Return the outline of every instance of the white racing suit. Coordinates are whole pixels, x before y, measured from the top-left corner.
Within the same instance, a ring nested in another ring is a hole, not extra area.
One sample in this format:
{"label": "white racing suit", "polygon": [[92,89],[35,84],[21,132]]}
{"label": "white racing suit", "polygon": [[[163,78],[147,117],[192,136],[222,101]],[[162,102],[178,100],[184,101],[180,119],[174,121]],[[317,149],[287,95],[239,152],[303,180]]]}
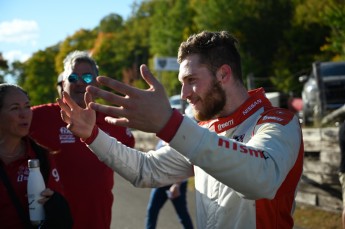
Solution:
{"label": "white racing suit", "polygon": [[195,175],[195,184],[197,223],[197,228],[210,228],[214,229],[237,228],[243,229],[256,228],[293,228],[293,221],[294,201],[298,183],[302,174],[303,164],[303,144],[301,130],[298,119],[295,115],[284,109],[272,107],[262,88],[248,92],[251,97],[235,112],[230,116],[206,122],[199,123],[202,127],[198,126],[194,121],[175,112],[169,122],[175,125],[177,131],[172,130],[171,133],[164,133],[163,140],[168,141],[170,145],[147,153],[143,153],[123,145],[115,139],[110,137],[100,130],[96,138],[89,146],[99,159],[137,187],[155,187],[169,185]]}

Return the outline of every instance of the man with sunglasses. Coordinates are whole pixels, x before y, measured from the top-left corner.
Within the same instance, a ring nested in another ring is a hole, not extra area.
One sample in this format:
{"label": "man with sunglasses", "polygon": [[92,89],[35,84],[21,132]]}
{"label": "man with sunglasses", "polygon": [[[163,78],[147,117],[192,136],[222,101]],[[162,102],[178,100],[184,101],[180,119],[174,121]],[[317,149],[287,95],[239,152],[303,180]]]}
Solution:
{"label": "man with sunglasses", "polygon": [[[60,109],[57,103],[40,105],[32,108],[34,112],[30,135],[42,145],[57,153],[54,156],[59,172],[59,176],[55,179],[60,179],[64,187],[65,196],[69,203],[74,222],[74,228],[109,229],[111,222],[111,211],[113,200],[112,190],[114,182],[114,172],[108,167],[97,159],[97,158],[85,145],[78,137],[74,135],[67,129],[65,124],[61,119]],[[64,69],[62,83],[62,89],[70,95],[78,105],[85,108],[84,96],[87,85],[98,86],[95,79],[98,74],[98,68],[95,61],[89,56],[88,52],[82,51],[74,51],[67,56],[64,61]],[[105,122],[105,115],[97,112],[97,124],[101,129],[130,147],[134,147],[134,138],[131,132],[128,128],[112,125]]]}

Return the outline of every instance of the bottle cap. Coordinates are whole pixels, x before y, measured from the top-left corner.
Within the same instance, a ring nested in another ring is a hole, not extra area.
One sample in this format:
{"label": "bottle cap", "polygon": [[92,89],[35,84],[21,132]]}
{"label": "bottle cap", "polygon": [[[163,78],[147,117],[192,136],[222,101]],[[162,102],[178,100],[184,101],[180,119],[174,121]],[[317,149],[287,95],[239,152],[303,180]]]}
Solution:
{"label": "bottle cap", "polygon": [[31,168],[35,168],[40,167],[40,164],[38,159],[29,159],[28,162],[28,167]]}

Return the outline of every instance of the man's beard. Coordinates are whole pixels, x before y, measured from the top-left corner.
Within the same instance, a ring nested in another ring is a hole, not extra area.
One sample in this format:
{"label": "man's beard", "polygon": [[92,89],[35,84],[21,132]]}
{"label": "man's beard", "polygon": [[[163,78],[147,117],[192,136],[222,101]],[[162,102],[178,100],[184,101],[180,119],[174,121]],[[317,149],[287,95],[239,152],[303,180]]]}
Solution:
{"label": "man's beard", "polygon": [[201,107],[199,111],[194,110],[194,116],[196,120],[201,121],[205,121],[210,120],[216,117],[223,109],[226,103],[226,96],[225,92],[220,85],[219,81],[214,80],[211,86],[204,96],[201,98],[199,97],[201,103],[202,103]]}

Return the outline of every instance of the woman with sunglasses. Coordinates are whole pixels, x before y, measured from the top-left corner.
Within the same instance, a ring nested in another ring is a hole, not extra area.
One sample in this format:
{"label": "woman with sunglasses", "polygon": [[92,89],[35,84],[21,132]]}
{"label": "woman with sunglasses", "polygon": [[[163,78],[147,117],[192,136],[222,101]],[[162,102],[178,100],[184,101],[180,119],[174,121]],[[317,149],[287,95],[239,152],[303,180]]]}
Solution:
{"label": "woman with sunglasses", "polygon": [[41,194],[42,198],[39,203],[44,204],[46,219],[41,226],[41,228],[72,228],[72,221],[68,205],[64,198],[57,191],[62,191],[62,188],[58,171],[52,162],[48,151],[40,146],[30,138],[28,136],[30,126],[32,118],[32,112],[30,108],[30,101],[28,95],[23,89],[16,85],[10,84],[0,84],[0,179],[0,222],[1,228],[14,228],[18,229],[25,228],[34,228],[29,219],[29,212],[27,194],[27,183],[29,171],[28,164],[28,159],[40,159],[41,171],[47,187]]}
{"label": "woman with sunglasses", "polygon": [[[41,144],[55,151],[59,152],[54,156],[58,167],[66,196],[71,208],[72,215],[74,220],[74,229],[85,228],[109,229],[111,222],[111,212],[113,201],[113,196],[112,192],[114,181],[114,172],[108,167],[104,163],[100,162],[78,137],[73,135],[66,127],[65,123],[61,120],[60,108],[57,103],[52,104],[46,104],[33,107],[34,116],[30,135]],[[62,83],[63,91],[67,92],[81,107],[85,108],[84,94],[88,85],[97,86],[96,77],[98,74],[98,68],[93,58],[86,51],[73,51],[64,59],[64,67]],[[134,147],[134,138],[130,130],[124,127],[116,126],[105,122],[105,115],[101,113],[97,113],[97,125],[102,129],[125,144],[130,147]]]}

